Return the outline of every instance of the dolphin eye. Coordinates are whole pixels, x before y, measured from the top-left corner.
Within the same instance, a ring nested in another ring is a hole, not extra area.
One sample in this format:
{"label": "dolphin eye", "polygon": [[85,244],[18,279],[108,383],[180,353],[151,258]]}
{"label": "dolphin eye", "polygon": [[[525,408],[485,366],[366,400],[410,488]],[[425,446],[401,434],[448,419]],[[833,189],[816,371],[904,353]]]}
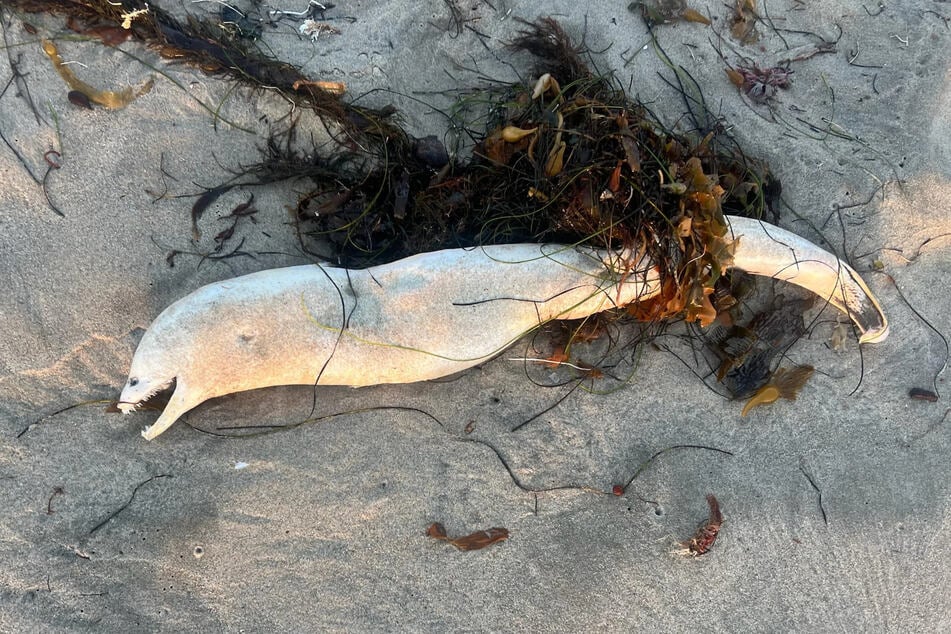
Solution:
{"label": "dolphin eye", "polygon": [[139,381],[137,378],[130,378],[128,382],[129,387],[133,387],[137,385]]}

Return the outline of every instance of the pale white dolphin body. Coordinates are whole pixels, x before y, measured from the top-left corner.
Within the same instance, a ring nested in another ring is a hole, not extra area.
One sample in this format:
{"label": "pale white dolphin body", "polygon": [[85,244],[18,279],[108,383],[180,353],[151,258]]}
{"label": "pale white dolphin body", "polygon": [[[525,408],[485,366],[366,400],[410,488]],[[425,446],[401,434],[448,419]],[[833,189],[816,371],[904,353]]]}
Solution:
{"label": "pale white dolphin body", "polygon": [[[520,244],[437,251],[358,271],[312,264],[268,270],[204,286],[166,308],[147,330],[134,355],[128,380],[120,395],[119,408],[128,413],[175,381],[173,396],[155,424],[143,431],[144,438],[154,439],[190,409],[211,398],[257,388],[293,384],[363,386],[387,383],[407,383],[447,376],[491,359],[528,332],[551,320],[579,318],[656,295],[660,289],[660,273],[650,260],[596,250],[556,245]],[[758,221],[729,217],[732,230],[738,241],[733,266],[754,274],[775,277],[807,288],[851,316],[863,342],[881,341],[887,335],[888,325],[877,303],[857,273],[834,256],[790,232]]]}

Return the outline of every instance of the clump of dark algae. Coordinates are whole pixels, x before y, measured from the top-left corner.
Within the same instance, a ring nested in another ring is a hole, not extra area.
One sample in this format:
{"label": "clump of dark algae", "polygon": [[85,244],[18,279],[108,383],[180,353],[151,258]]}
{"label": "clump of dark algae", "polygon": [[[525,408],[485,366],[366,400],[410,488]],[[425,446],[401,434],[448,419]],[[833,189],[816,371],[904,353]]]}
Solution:
{"label": "clump of dark algae", "polygon": [[[131,13],[140,12],[126,31],[166,56],[249,85],[275,87],[296,106],[316,112],[338,142],[333,159],[294,149],[295,126],[266,140],[263,159],[201,196],[191,212],[194,220],[216,198],[232,188],[294,180],[310,183],[296,205],[298,234],[305,253],[348,267],[365,267],[436,249],[523,242],[579,244],[644,253],[661,266],[662,293],[614,312],[610,319],[641,322],[647,335],[677,318],[704,326],[718,323],[733,330],[714,339],[708,355],[734,375],[743,372],[744,357],[730,358],[730,350],[753,348],[739,340],[756,329],[737,329],[735,316],[740,274],[724,274],[733,254],[724,214],[763,218],[780,188],[763,163],[747,158],[716,121],[683,134],[670,131],[643,105],[630,98],[611,76],[594,73],[587,50],[573,41],[556,21],[548,17],[525,25],[509,49],[531,53],[537,62],[533,85],[511,84],[492,89],[493,104],[479,130],[459,121],[455,123],[476,141],[469,157],[452,159],[436,138],[414,139],[401,127],[391,109],[374,110],[349,103],[344,96],[303,75],[298,68],[265,55],[246,34],[193,18],[182,23],[158,8],[136,0],[112,3],[93,0],[14,0],[19,10],[68,13],[72,28],[107,39]],[[754,355],[735,392],[747,394],[767,383],[775,351]]]}

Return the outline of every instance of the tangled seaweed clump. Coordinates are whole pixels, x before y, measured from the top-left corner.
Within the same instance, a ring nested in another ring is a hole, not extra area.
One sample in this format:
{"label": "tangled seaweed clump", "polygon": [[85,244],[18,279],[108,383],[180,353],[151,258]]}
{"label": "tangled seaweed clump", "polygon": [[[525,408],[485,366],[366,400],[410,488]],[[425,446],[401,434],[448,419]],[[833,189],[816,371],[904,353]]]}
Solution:
{"label": "tangled seaweed clump", "polygon": [[647,322],[682,316],[706,326],[735,302],[721,274],[730,265],[734,246],[723,213],[762,217],[767,209],[767,172],[721,142],[722,130],[697,131],[696,139],[665,129],[646,108],[631,99],[607,77],[595,75],[584,61],[585,50],[575,45],[557,22],[547,17],[527,26],[510,47],[532,53],[538,61],[538,78],[533,85],[510,84],[494,92],[489,125],[482,132],[470,131],[478,140],[468,161],[427,164],[418,140],[410,154],[390,154],[369,177],[317,190],[302,198],[298,210],[303,232],[316,238],[329,238],[335,249],[334,258],[348,266],[363,266],[433,249],[519,242],[554,242],[633,250],[662,265],[662,294],[627,308],[631,316]]}

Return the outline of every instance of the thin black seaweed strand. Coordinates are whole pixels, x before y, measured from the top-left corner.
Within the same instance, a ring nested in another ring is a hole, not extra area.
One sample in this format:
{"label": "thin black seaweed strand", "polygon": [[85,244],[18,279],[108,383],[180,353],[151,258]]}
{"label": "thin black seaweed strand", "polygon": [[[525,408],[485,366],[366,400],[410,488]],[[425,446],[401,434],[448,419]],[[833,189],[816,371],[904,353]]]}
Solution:
{"label": "thin black seaweed strand", "polygon": [[825,526],[829,525],[827,514],[823,504],[822,496],[822,492],[811,473],[806,469],[804,457],[800,457],[799,464],[799,468],[800,470],[811,486],[816,491],[818,498],[818,504]]}
{"label": "thin black seaweed strand", "polygon": [[[574,385],[550,405],[532,416],[511,428],[509,432],[517,432],[532,422],[556,408],[577,390],[584,381],[584,377],[574,379]],[[548,387],[555,387],[553,386],[545,386]]]}
{"label": "thin black seaweed strand", "polygon": [[[317,399],[317,388],[321,377],[332,359],[348,325],[350,316],[347,312],[346,302],[343,293],[339,287],[323,266],[318,267],[332,285],[337,293],[340,302],[342,322],[331,350],[321,367],[313,384],[312,399],[312,406],[307,418],[312,417],[316,411]],[[349,281],[349,269],[347,273]]]}
{"label": "thin black seaweed strand", "polygon": [[565,490],[578,490],[601,495],[611,495],[611,492],[605,491],[592,486],[573,484],[558,485],[550,487],[534,487],[524,484],[517,476],[500,450],[488,441],[476,438],[462,437],[452,437],[457,441],[477,444],[487,448],[493,452],[508,474],[513,483],[521,490],[528,493],[536,493],[551,492]]}
{"label": "thin black seaweed strand", "polygon": [[943,362],[941,367],[933,376],[932,384],[934,392],[940,396],[937,383],[938,377],[944,372],[947,367],[951,351],[948,339],[910,303],[893,277],[886,273],[882,273],[892,284],[895,288],[900,298],[911,311],[931,330],[937,334],[943,343],[945,348],[945,353]]}
{"label": "thin black seaweed strand", "polygon": [[91,535],[107,524],[111,520],[117,516],[132,504],[138,491],[145,485],[157,479],[164,478],[173,478],[172,474],[159,474],[149,478],[135,486],[129,499],[122,505],[99,523],[89,530],[87,534]]}
{"label": "thin black seaweed strand", "polygon": [[[341,417],[370,412],[383,411],[402,411],[421,414],[445,429],[445,424],[434,415],[422,409],[408,406],[389,406],[383,405],[358,408],[305,419],[296,422],[283,424],[267,424],[220,426],[216,428],[217,432],[206,430],[192,426],[196,430],[209,435],[228,438],[241,439],[280,432]],[[216,433],[223,431],[240,431],[253,430],[253,433],[239,434],[230,434]]]}
{"label": "thin black seaweed strand", "polygon": [[695,444],[679,444],[667,447],[656,452],[636,469],[634,473],[622,488],[626,491],[638,476],[651,465],[655,459],[668,452],[681,449],[694,449],[710,451],[733,457],[734,453],[730,451],[710,446]]}

